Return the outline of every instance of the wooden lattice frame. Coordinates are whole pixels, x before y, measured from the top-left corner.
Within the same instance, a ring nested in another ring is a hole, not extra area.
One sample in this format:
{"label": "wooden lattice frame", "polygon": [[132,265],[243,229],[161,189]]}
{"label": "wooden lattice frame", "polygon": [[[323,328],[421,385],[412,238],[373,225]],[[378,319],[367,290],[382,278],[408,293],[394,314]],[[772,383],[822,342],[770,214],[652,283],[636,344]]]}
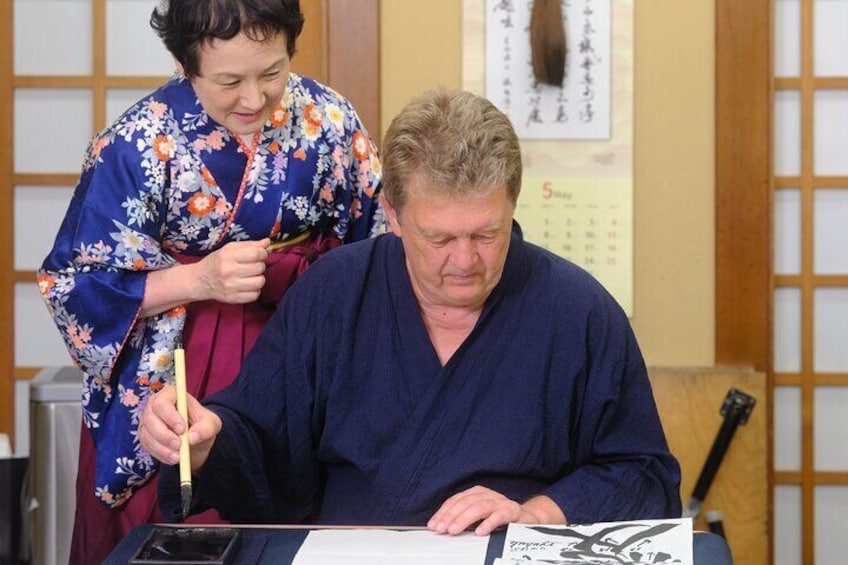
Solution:
{"label": "wooden lattice frame", "polygon": [[[801,0],[801,70],[799,78],[775,78],[772,61],[773,25],[772,1],[766,0],[717,0],[716,67],[717,249],[716,363],[752,365],[771,374],[769,389],[773,404],[775,386],[797,386],[801,393],[801,469],[795,472],[775,471],[771,462],[772,485],[795,485],[801,488],[801,547],[803,564],[815,563],[815,487],[822,485],[848,485],[848,471],[816,472],[814,466],[814,394],[819,386],[848,386],[848,373],[816,373],[813,365],[814,343],[814,295],[816,288],[848,287],[848,275],[815,275],[814,270],[814,197],[817,189],[848,186],[848,177],[822,177],[814,175],[813,116],[814,92],[827,89],[848,89],[848,77],[817,78],[813,76],[814,0]],[[797,275],[772,275],[772,210],[775,190],[799,188],[801,196],[801,272]],[[799,91],[801,103],[801,174],[796,177],[772,176],[772,125],[773,91]],[[773,295],[777,288],[798,288],[801,294],[801,370],[797,373],[772,373]]]}

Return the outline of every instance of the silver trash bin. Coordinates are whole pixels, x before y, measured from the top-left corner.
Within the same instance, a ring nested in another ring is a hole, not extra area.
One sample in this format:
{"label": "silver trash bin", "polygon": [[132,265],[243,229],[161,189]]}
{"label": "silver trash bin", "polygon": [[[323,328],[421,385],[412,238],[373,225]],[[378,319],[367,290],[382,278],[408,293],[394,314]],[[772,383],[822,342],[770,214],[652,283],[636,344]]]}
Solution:
{"label": "silver trash bin", "polygon": [[68,563],[73,528],[75,508],[75,485],[78,465],[79,443],[81,424],[81,408],[82,374],[76,367],[45,368],[33,378],[30,385],[30,495],[33,500],[29,522],[30,526],[32,563],[47,565]]}

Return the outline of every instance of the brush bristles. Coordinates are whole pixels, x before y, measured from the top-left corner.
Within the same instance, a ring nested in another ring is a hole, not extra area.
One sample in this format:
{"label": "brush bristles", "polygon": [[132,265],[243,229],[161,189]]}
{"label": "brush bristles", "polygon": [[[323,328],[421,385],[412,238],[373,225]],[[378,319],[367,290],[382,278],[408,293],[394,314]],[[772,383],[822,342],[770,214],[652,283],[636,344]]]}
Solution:
{"label": "brush bristles", "polygon": [[531,17],[530,36],[533,72],[535,80],[539,83],[562,87],[565,75],[566,53],[566,37],[562,14],[562,8],[559,0],[534,0]]}

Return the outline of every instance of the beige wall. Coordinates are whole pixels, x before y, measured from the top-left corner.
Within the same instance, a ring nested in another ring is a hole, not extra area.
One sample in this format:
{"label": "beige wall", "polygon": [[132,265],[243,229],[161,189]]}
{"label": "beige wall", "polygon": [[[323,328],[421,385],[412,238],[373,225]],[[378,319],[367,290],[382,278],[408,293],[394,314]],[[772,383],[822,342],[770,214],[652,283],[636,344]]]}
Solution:
{"label": "beige wall", "polygon": [[635,27],[635,313],[633,325],[650,365],[712,365],[714,361],[714,286],[715,272],[714,249],[714,0],[653,0],[636,2]]}
{"label": "beige wall", "polygon": [[[714,48],[714,0],[654,0],[635,3],[635,299],[633,325],[649,365],[698,366],[714,364]],[[381,5],[381,122],[386,129],[392,118],[413,95],[427,88],[439,85],[457,88],[461,86],[462,44],[462,3],[458,0],[382,0]]]}
{"label": "beige wall", "polygon": [[381,125],[384,132],[391,120],[410,99],[423,90],[437,86],[460,88],[462,79],[462,0],[380,0],[381,114]]}

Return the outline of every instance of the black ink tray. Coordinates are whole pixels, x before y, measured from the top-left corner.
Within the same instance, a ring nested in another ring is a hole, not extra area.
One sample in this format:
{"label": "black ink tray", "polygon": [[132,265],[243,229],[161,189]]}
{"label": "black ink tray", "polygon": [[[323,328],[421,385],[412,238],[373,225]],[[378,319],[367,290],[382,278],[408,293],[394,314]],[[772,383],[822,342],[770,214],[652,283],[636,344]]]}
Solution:
{"label": "black ink tray", "polygon": [[130,565],[159,565],[172,564],[195,565],[228,565],[234,563],[241,543],[240,531],[232,528],[181,527],[177,528],[155,526],[141,548],[130,561]]}

